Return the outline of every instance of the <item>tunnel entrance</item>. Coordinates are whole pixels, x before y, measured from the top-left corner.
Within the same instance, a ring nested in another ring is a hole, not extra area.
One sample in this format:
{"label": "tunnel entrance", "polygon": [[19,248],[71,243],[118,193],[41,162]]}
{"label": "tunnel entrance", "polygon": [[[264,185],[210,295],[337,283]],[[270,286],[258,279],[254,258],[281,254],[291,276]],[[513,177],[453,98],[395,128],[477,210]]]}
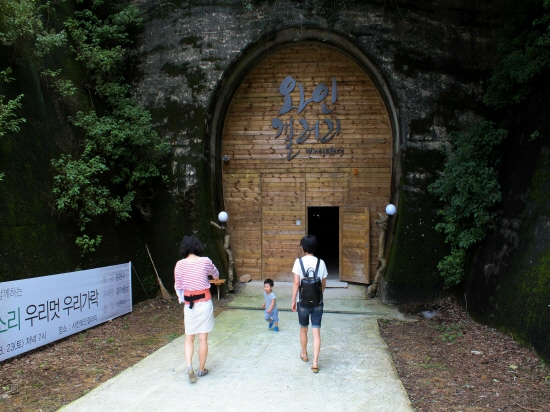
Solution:
{"label": "tunnel entrance", "polygon": [[229,213],[228,229],[237,274],[249,274],[253,280],[294,281],[292,267],[300,252],[298,246],[301,238],[308,233],[318,235],[320,242],[318,256],[326,262],[330,277],[345,282],[369,284],[378,264],[376,257],[378,237],[375,222],[378,211],[382,211],[390,199],[393,158],[393,125],[381,91],[385,93],[376,76],[338,48],[315,42],[302,42],[281,47],[261,60],[241,82],[230,103],[225,115],[223,125],[212,139],[214,144],[222,134],[221,144],[214,145],[219,163],[211,176],[218,176],[221,167],[223,209]]}
{"label": "tunnel entrance", "polygon": [[319,242],[319,247],[315,255],[324,261],[327,267],[328,273],[328,278],[338,280],[339,278],[339,272],[340,252],[339,207],[308,207],[308,212],[307,229],[309,235],[315,235]]}

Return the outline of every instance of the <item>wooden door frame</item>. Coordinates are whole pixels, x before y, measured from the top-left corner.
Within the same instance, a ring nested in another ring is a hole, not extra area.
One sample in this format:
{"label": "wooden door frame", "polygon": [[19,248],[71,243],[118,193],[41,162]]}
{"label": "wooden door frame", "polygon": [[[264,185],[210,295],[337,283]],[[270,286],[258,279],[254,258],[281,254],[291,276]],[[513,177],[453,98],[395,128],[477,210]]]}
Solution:
{"label": "wooden door frame", "polygon": [[339,212],[339,277],[339,281],[344,281],[342,280],[343,272],[343,211],[342,213],[343,206],[338,206]]}

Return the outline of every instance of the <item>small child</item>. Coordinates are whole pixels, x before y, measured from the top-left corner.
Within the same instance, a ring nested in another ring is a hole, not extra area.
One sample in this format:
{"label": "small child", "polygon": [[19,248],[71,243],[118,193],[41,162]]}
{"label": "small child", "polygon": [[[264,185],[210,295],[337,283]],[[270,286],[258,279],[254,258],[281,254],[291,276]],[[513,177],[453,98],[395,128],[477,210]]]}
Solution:
{"label": "small child", "polygon": [[272,279],[266,279],[264,282],[264,298],[265,302],[263,303],[262,308],[265,309],[264,316],[265,320],[269,322],[269,330],[275,325],[272,331],[279,332],[278,323],[279,320],[278,315],[278,311],[276,301],[276,297],[272,290],[274,283]]}

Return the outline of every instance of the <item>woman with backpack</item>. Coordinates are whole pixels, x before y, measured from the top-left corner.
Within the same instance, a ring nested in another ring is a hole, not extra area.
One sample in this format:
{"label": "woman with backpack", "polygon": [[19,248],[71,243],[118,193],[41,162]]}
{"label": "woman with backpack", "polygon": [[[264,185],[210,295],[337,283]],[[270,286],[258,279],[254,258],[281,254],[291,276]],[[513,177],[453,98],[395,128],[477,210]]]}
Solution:
{"label": "woman with backpack", "polygon": [[313,358],[311,370],[316,374],[319,370],[318,360],[321,344],[320,330],[323,312],[323,294],[326,284],[326,280],[328,273],[324,261],[314,256],[318,246],[317,238],[313,235],[307,235],[301,239],[300,246],[304,255],[304,257],[296,259],[293,268],[294,280],[292,298],[292,311],[298,312],[298,318],[300,326],[300,336],[301,350],[300,357],[304,362],[308,362],[307,348],[308,338],[308,328],[311,319],[313,342]]}

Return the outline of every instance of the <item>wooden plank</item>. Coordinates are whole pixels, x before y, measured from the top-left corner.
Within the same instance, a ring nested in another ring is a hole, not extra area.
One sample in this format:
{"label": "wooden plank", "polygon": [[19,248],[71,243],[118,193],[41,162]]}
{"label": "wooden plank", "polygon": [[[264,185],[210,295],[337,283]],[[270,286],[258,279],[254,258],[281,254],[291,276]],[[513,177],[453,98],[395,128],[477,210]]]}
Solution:
{"label": "wooden plank", "polygon": [[368,252],[370,232],[369,212],[367,208],[347,207],[342,207],[340,216],[341,228],[342,255],[341,262],[342,271],[341,276],[341,280],[363,283],[368,283],[370,274],[370,256]]}
{"label": "wooden plank", "polygon": [[[305,226],[296,226],[296,220],[305,220],[305,180],[302,175],[276,174],[263,174],[262,179],[262,208],[263,212],[262,231],[262,270],[264,278],[267,277],[281,279],[286,279],[293,263],[293,258],[288,258],[297,252],[296,247],[303,235]],[[293,254],[289,255],[289,250],[294,250]]]}

